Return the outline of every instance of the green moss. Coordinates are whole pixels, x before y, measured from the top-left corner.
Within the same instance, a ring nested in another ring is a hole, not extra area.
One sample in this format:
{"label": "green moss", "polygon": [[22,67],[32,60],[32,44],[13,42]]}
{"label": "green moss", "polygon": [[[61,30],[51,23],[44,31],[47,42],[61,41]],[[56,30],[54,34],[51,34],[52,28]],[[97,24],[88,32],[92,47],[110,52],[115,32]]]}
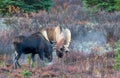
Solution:
{"label": "green moss", "polygon": [[114,67],[115,67],[115,69],[119,70],[120,68],[120,39],[117,44],[116,53],[115,61],[116,63]]}
{"label": "green moss", "polygon": [[33,75],[32,74],[29,70],[23,70],[22,73],[25,77],[29,77]]}

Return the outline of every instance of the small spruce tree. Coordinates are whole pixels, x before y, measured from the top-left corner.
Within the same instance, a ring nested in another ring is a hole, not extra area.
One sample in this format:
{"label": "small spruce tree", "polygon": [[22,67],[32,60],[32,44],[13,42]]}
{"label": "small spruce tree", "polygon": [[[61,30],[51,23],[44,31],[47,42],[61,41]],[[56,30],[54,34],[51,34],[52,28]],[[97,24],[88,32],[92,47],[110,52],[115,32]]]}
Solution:
{"label": "small spruce tree", "polygon": [[120,0],[115,0],[115,6],[116,10],[120,11]]}
{"label": "small spruce tree", "polygon": [[0,0],[0,12],[3,14],[10,14],[19,13],[23,13],[38,12],[40,10],[44,10],[49,11],[52,5],[53,6],[54,5],[54,1],[52,0]]}
{"label": "small spruce tree", "polygon": [[100,9],[100,11],[103,10],[110,12],[116,10],[115,5],[115,0],[83,0],[86,5],[86,7],[92,7],[99,11]]}

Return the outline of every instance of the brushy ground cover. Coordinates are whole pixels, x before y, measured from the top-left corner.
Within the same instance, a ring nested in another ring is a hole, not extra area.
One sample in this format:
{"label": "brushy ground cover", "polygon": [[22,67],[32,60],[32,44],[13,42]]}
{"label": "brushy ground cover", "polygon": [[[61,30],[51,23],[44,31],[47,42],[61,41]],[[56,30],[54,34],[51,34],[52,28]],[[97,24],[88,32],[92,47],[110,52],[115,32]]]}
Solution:
{"label": "brushy ground cover", "polygon": [[119,78],[120,74],[120,72],[114,69],[114,65],[115,63],[114,59],[115,55],[114,52],[110,52],[102,55],[103,56],[99,56],[95,53],[93,53],[89,55],[85,55],[81,52],[72,52],[70,53],[62,59],[58,61],[58,58],[56,62],[51,65],[41,67],[37,67],[37,66],[33,68],[31,68],[30,70],[29,65],[25,64],[27,65],[22,65],[22,67],[20,70],[19,68],[15,70],[13,70],[13,65],[8,66],[4,65],[0,65],[0,78]]}

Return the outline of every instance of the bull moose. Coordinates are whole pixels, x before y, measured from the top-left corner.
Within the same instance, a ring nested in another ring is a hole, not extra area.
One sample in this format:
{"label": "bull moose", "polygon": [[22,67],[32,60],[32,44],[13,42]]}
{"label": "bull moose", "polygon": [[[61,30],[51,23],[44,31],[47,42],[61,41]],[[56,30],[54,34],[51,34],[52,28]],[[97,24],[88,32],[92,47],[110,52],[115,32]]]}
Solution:
{"label": "bull moose", "polygon": [[26,36],[21,35],[17,36],[14,38],[13,39],[13,44],[15,48],[15,52],[14,65],[14,69],[18,68],[17,67],[17,66],[21,67],[18,61],[21,55],[21,54],[25,53],[23,54],[27,54],[31,53],[32,54],[31,57],[32,61],[32,65],[31,65],[32,67],[35,60],[34,58],[35,54],[38,54],[41,60],[45,61],[47,59],[50,63],[52,60],[52,53],[53,49],[51,43],[47,40],[46,39],[40,32],[35,32],[37,33],[31,34],[31,35],[26,37]]}

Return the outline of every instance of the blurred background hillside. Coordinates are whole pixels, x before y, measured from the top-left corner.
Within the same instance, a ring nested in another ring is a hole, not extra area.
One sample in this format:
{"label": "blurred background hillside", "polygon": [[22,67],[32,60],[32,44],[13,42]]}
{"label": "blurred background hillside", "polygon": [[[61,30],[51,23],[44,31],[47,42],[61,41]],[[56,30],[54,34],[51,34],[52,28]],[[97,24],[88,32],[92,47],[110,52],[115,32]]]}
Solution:
{"label": "blurred background hillside", "polygon": [[[92,1],[96,4],[90,4],[89,0],[82,0],[84,1],[78,0],[66,0],[68,1],[62,0],[55,0],[52,2],[51,3],[46,1],[46,5],[48,3],[49,6],[51,6],[50,10],[46,11],[46,9],[41,10],[36,13],[33,11],[29,9],[29,10],[33,12],[30,13],[25,10],[27,9],[23,9],[26,11],[21,11],[21,9],[19,9],[16,11],[16,6],[11,8],[11,6],[6,7],[6,9],[7,10],[1,9],[1,14],[3,14],[4,12],[5,17],[1,16],[0,21],[1,21],[0,26],[1,26],[0,30],[1,30],[0,34],[1,38],[0,45],[0,53],[9,53],[13,52],[13,46],[11,45],[11,41],[14,36],[19,34],[23,34],[27,35],[34,32],[39,31],[40,28],[43,27],[55,26],[59,25],[64,27],[68,27],[70,29],[72,33],[72,37],[71,50],[83,51],[84,52],[90,53],[91,51],[91,49],[97,51],[97,49],[101,52],[106,52],[114,49],[116,45],[115,42],[119,40],[120,36],[120,31],[119,33],[120,26],[120,13],[115,8],[108,11],[109,7],[113,7],[113,2],[106,2],[108,0],[102,2],[98,0],[95,2],[94,0]],[[108,7],[108,9],[106,6],[105,10],[102,5],[103,4],[108,3],[109,3]],[[13,1],[12,3],[8,2],[10,6],[10,4],[15,5],[14,0]],[[97,7],[96,6],[101,5],[101,7]],[[91,7],[95,7],[97,8],[95,9]],[[18,5],[22,5],[22,2],[21,4]],[[21,12],[16,12],[18,11],[20,11]],[[7,2],[7,0],[6,0],[6,4]],[[110,3],[111,3],[112,3],[111,6]],[[50,1],[52,0],[47,0]],[[4,3],[5,5],[5,0]],[[45,7],[48,5],[44,6]],[[102,7],[103,9],[101,10]],[[96,10],[98,11],[93,11]]]}

